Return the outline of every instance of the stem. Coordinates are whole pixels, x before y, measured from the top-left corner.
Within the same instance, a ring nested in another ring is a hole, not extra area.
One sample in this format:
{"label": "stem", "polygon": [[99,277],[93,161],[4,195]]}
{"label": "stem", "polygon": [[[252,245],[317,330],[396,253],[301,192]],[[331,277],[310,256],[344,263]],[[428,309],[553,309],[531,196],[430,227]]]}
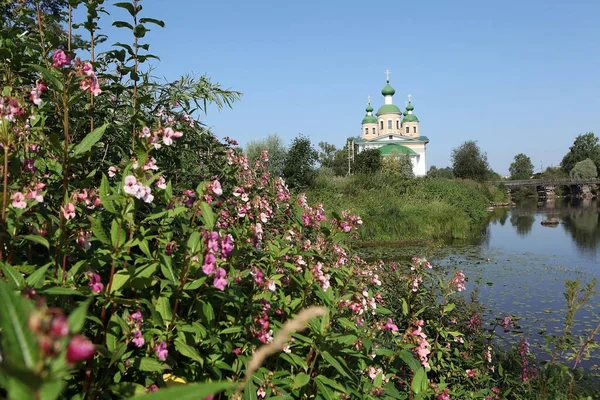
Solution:
{"label": "stem", "polygon": [[595,336],[600,330],[600,322],[595,329],[590,335],[588,339],[585,344],[581,347],[577,355],[573,368],[574,369],[576,368],[579,362],[580,362],[584,352],[587,347],[593,340]]}
{"label": "stem", "polygon": [[72,8],[70,4],[68,7],[68,39],[67,48],[69,52],[71,51],[72,33]]}
{"label": "stem", "polygon": [[[132,108],[133,112],[132,125],[132,148],[135,152],[135,137],[136,139],[135,131],[136,125],[135,121],[135,117],[137,114],[136,106],[137,108],[137,91],[138,87],[137,80],[139,79],[138,72],[139,62],[138,58],[139,46],[137,35],[136,37],[134,33],[134,75],[136,78],[133,85],[133,91]],[[133,3],[134,9],[136,11],[133,17],[134,18],[134,22],[133,26],[137,26],[137,10],[138,0],[134,0]]]}
{"label": "stem", "polygon": [[[2,212],[1,217],[2,223],[4,226],[6,219],[7,197],[8,175],[8,144],[4,143],[4,153],[3,182],[3,197]],[[4,240],[2,235],[2,239],[0,242],[0,261],[3,260],[3,254],[5,245]]]}

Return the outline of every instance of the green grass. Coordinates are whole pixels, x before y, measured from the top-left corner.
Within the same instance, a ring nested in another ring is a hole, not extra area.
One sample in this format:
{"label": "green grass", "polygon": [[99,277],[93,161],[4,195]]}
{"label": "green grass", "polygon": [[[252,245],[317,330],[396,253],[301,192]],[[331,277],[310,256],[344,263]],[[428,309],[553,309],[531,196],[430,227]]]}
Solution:
{"label": "green grass", "polygon": [[338,212],[348,209],[360,215],[364,222],[364,227],[359,232],[359,240],[380,242],[467,239],[478,236],[485,227],[488,219],[486,209],[490,202],[508,201],[504,190],[469,181],[425,178],[406,180],[401,180],[381,174],[360,174],[349,177],[319,176],[307,195],[312,202],[323,203],[328,212]]}

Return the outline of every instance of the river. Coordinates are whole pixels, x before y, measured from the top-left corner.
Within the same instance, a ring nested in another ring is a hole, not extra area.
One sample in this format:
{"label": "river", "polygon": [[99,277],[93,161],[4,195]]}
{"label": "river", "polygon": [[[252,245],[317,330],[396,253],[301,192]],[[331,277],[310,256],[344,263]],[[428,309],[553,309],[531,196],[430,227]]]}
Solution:
{"label": "river", "polygon": [[[544,335],[561,335],[564,325],[566,308],[564,280],[581,278],[582,283],[589,283],[595,278],[600,280],[600,270],[598,263],[600,248],[599,203],[595,200],[580,200],[557,199],[551,202],[539,203],[534,200],[521,202],[515,207],[494,210],[490,215],[490,222],[479,239],[469,243],[454,243],[433,248],[420,246],[391,250],[399,258],[410,255],[426,257],[441,269],[462,269],[468,278],[467,293],[478,290],[480,299],[487,309],[487,320],[512,314],[518,318],[519,329],[506,339],[517,342],[524,334],[532,345],[532,349],[544,359],[549,358],[543,349]],[[600,295],[595,295],[585,307],[575,315],[574,335],[588,335],[600,321],[599,315]],[[580,365],[589,368],[600,364],[600,349],[592,357]],[[551,217],[559,218],[560,223],[554,227],[542,226],[541,221]]]}

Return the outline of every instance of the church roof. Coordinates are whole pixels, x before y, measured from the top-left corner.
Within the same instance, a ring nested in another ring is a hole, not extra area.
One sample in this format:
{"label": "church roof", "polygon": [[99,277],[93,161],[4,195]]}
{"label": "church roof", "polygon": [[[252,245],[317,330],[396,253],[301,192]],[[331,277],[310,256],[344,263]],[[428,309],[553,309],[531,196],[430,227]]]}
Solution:
{"label": "church roof", "polygon": [[375,116],[371,115],[366,115],[362,121],[362,124],[373,123],[377,124],[377,120]]}
{"label": "church roof", "polygon": [[417,153],[411,149],[405,146],[397,144],[388,144],[379,148],[380,153],[383,155],[388,155],[396,153],[399,154],[416,155]]}
{"label": "church roof", "polygon": [[395,93],[395,89],[389,84],[389,80],[388,82],[381,92],[383,96],[391,95],[392,97]]}
{"label": "church roof", "polygon": [[385,104],[381,106],[377,112],[377,115],[388,114],[401,114],[400,110],[396,105],[392,104]]}
{"label": "church roof", "polygon": [[413,114],[405,114],[403,119],[402,122],[419,122],[418,118]]}

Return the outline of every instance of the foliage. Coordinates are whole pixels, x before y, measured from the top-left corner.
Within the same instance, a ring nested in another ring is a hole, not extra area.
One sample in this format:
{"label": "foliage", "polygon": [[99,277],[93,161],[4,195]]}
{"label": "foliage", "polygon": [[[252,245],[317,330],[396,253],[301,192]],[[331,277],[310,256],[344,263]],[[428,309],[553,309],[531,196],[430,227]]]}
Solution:
{"label": "foliage", "polygon": [[405,154],[392,154],[383,158],[381,171],[385,175],[393,177],[400,179],[411,179],[415,177],[412,163],[409,156]]}
{"label": "foliage", "polygon": [[354,172],[360,173],[371,174],[381,170],[382,166],[382,157],[379,149],[370,149],[359,152],[355,157],[354,162]]}
{"label": "foliage", "polygon": [[[266,166],[273,176],[278,177],[282,176],[283,172],[283,167],[287,152],[287,150],[280,136],[276,134],[273,134],[262,140],[254,140],[247,143],[246,150],[246,155],[249,162],[254,163],[257,161],[262,159]],[[266,155],[262,153],[266,151]]]}
{"label": "foliage", "polygon": [[514,158],[514,160],[509,167],[510,177],[511,180],[524,180],[528,179],[533,175],[534,167],[529,157],[522,153],[518,153]]}
{"label": "foliage", "polygon": [[334,164],[335,156],[337,152],[335,145],[322,141],[318,142],[319,151],[318,157],[318,161],[321,167],[333,168]]}
{"label": "foliage", "polygon": [[471,179],[478,181],[486,180],[489,176],[489,167],[487,159],[487,154],[481,150],[475,141],[466,141],[458,147],[453,149],[451,156],[453,173],[456,178]]}
{"label": "foliage", "polygon": [[591,159],[596,166],[600,165],[600,145],[598,137],[592,132],[588,132],[577,136],[573,144],[569,149],[569,151],[563,158],[560,165],[562,170],[568,174],[569,174],[577,163],[586,159]]}
{"label": "foliage", "polygon": [[427,177],[434,178],[454,179],[454,174],[452,168],[448,167],[438,168],[435,166],[431,166],[428,172],[427,173]]}
{"label": "foliage", "polygon": [[[28,43],[22,58],[37,58],[36,63],[5,64],[0,109],[2,188],[0,220],[0,396],[9,400],[109,398],[157,399],[236,398],[358,398],[441,399],[511,395],[516,398],[537,398],[531,387],[522,385],[522,368],[529,368],[527,355],[509,359],[493,348],[471,311],[476,308],[455,295],[467,288],[463,272],[433,271],[428,261],[416,259],[406,265],[361,260],[347,244],[360,232],[361,218],[349,212],[326,214],[322,205],[311,206],[303,194],[293,198],[282,178],[273,177],[260,159],[252,165],[229,138],[222,144],[193,117],[194,107],[203,112],[211,101],[225,106],[232,98],[206,82],[190,88],[152,82],[142,67],[150,55],[142,40],[150,26],[163,26],[160,20],[142,17],[140,2],[115,4],[130,14],[131,20],[112,23],[132,33],[132,45],[119,43],[93,62],[74,59],[67,38],[56,35],[56,42]],[[475,215],[485,193],[473,183],[427,180],[423,203],[451,197],[454,204],[442,203],[451,219],[465,205]],[[201,166],[190,176],[200,183],[191,187],[181,178],[176,189],[170,176],[183,176],[164,168],[184,142],[199,146]],[[86,30],[95,32],[103,2],[69,2],[87,10]],[[375,180],[363,175],[351,178],[357,187],[382,188],[385,181],[378,173]],[[413,180],[396,184],[395,189],[419,197],[425,181]],[[314,160],[308,139],[298,138],[299,155]],[[18,46],[11,44],[7,51],[19,53]]]}
{"label": "foliage", "polygon": [[588,158],[575,164],[571,170],[569,174],[571,178],[576,179],[590,179],[598,177],[598,171],[596,166],[592,160]]}
{"label": "foliage", "polygon": [[313,148],[309,138],[301,135],[300,135],[293,140],[285,157],[283,169],[283,175],[288,186],[292,189],[299,190],[311,186],[314,181],[316,174],[315,164],[317,160],[318,155],[317,151]]}

